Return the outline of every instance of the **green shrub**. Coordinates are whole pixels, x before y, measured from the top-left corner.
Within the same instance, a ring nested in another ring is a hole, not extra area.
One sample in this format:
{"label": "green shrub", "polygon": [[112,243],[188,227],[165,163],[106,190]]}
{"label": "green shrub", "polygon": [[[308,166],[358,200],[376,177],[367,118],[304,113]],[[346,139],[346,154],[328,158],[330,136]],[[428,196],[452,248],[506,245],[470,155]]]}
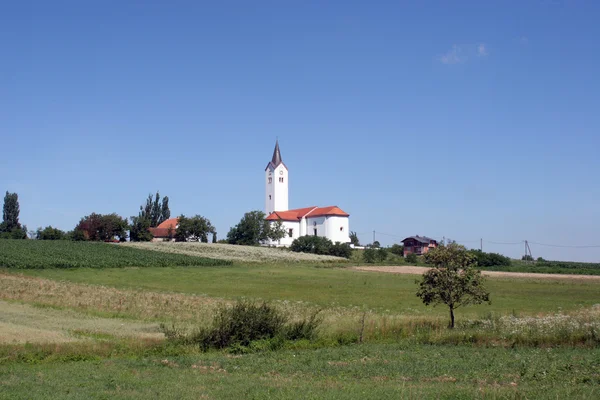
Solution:
{"label": "green shrub", "polygon": [[363,252],[363,261],[367,263],[375,263],[377,259],[377,250],[376,250],[372,248],[366,248]]}
{"label": "green shrub", "polygon": [[322,319],[317,312],[302,320],[289,323],[289,316],[267,302],[257,303],[253,301],[241,300],[230,306],[223,305],[218,308],[211,325],[191,334],[186,334],[174,326],[170,328],[161,324],[161,329],[167,338],[181,343],[198,345],[205,351],[211,348],[221,349],[227,348],[236,353],[252,352],[267,349],[274,349],[281,348],[286,340],[313,340],[317,338],[317,330],[322,322]]}
{"label": "green shrub", "polygon": [[477,263],[479,267],[504,266],[510,266],[511,262],[510,258],[501,255],[496,253],[489,253],[483,252],[479,250],[473,250],[468,252],[477,258]]}
{"label": "green shrub", "polygon": [[380,248],[376,250],[376,259],[378,262],[382,262],[386,260],[388,255],[388,253],[387,249],[383,248]]}
{"label": "green shrub", "polygon": [[351,258],[352,250],[348,244],[337,242],[334,245],[328,238],[317,236],[310,236],[306,235],[295,239],[290,246],[290,250],[296,252],[312,253],[313,254],[337,256],[338,257]]}
{"label": "green shrub", "polygon": [[416,264],[418,260],[417,255],[413,253],[409,253],[405,258],[406,262],[410,264]]}
{"label": "green shrub", "polygon": [[395,255],[402,256],[404,255],[404,245],[394,244],[390,247],[390,252]]}

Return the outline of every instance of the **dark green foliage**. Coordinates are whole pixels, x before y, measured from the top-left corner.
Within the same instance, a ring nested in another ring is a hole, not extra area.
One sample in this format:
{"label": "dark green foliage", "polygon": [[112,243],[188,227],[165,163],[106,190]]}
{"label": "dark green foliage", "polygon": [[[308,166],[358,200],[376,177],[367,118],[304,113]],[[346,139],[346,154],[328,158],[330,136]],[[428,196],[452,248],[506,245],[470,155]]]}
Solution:
{"label": "dark green foliage", "polygon": [[534,261],[533,257],[530,255],[525,255],[523,256],[522,256],[521,260],[524,261]]}
{"label": "dark green foliage", "polygon": [[55,241],[47,241],[29,240],[23,241],[8,240],[0,242],[0,267],[24,269],[69,268],[100,268],[123,267],[163,267],[186,266],[212,266],[231,265],[231,261],[216,260],[179,254],[164,253],[157,251],[137,249],[118,244],[83,242],[76,242],[63,240]]}
{"label": "dark green foliage", "polygon": [[394,244],[390,247],[390,252],[395,255],[402,256],[404,255],[404,245]]}
{"label": "dark green foliage", "polygon": [[178,226],[175,232],[175,236],[176,241],[199,241],[204,243],[208,243],[208,234],[216,234],[216,230],[212,225],[209,219],[199,215],[188,218],[182,215],[178,219]]}
{"label": "dark green foliage", "polygon": [[68,239],[67,234],[63,231],[59,229],[48,226],[42,230],[41,226],[36,232],[36,239],[41,240],[63,240]]}
{"label": "dark green foliage", "polygon": [[324,237],[311,235],[312,236],[306,235],[295,239],[290,246],[290,251],[325,255],[329,255],[347,258],[350,258],[352,251],[349,244],[337,242],[334,245],[328,238]]}
{"label": "dark green foliage", "polygon": [[332,245],[328,254],[334,256],[345,258],[350,258],[352,254],[352,250],[348,243],[343,243],[337,242]]}
{"label": "dark green foliage", "polygon": [[380,248],[381,246],[380,247],[380,242],[376,240],[376,241],[373,242],[371,246],[371,247],[376,248]]}
{"label": "dark green foliage", "polygon": [[93,213],[88,216],[83,217],[75,229],[75,231],[80,231],[85,239],[85,240],[96,241],[112,241],[117,237],[121,241],[125,241],[127,237],[127,233],[129,226],[127,220],[119,216],[115,213],[105,215]]}
{"label": "dark green foliage", "polygon": [[375,249],[368,247],[370,248],[366,248],[363,252],[363,261],[367,263],[375,263],[377,259],[377,252]]}
{"label": "dark green foliage", "polygon": [[406,262],[410,264],[415,264],[418,262],[418,258],[416,254],[413,253],[409,253],[405,258]]}
{"label": "dark green foliage", "polygon": [[290,246],[290,250],[296,252],[310,253],[314,254],[327,255],[330,253],[333,243],[328,238],[324,237],[311,235],[311,236],[306,235],[295,239]]}
{"label": "dark green foliage", "polygon": [[151,223],[149,219],[144,217],[138,216],[131,217],[130,234],[130,240],[133,241],[145,242],[153,240],[153,236],[148,229],[151,227]]}
{"label": "dark green foliage", "polygon": [[140,206],[140,211],[138,216],[141,218],[146,218],[149,222],[151,227],[155,227],[166,220],[170,218],[171,213],[169,207],[169,198],[166,196],[161,200],[158,190],[153,200],[152,194],[148,195],[145,206]]}
{"label": "dark green foliage", "polygon": [[21,229],[21,226],[19,222],[19,216],[20,210],[17,193],[10,193],[7,191],[4,198],[3,213],[2,232],[11,232],[17,229]]}
{"label": "dark green foliage", "polygon": [[484,287],[484,278],[479,270],[474,269],[477,264],[474,256],[461,245],[451,244],[447,246],[441,246],[431,250],[424,256],[426,263],[434,267],[423,274],[417,293],[425,305],[446,304],[450,312],[450,329],[455,327],[454,309],[471,304],[480,304],[484,302],[490,302],[489,293]]}
{"label": "dark green foliage", "polygon": [[501,255],[496,253],[489,253],[483,252],[479,250],[471,250],[470,252],[476,259],[479,267],[502,266],[510,266],[511,262],[510,258]]}
{"label": "dark green foliage", "polygon": [[213,348],[230,348],[238,352],[242,352],[250,346],[256,347],[257,342],[273,340],[279,337],[279,344],[286,340],[296,340],[305,339],[312,340],[316,338],[317,330],[322,321],[317,312],[307,319],[289,323],[289,317],[276,307],[266,302],[259,303],[242,299],[231,306],[221,305],[216,312],[210,327],[204,328],[190,335],[178,331],[175,327],[170,328],[160,325],[167,338],[185,343],[199,345],[204,351]]}
{"label": "dark green foliage", "polygon": [[217,234],[215,231],[212,236],[212,243],[216,243],[218,242],[217,238]]}
{"label": "dark green foliage", "polygon": [[363,261],[367,263],[371,263],[382,262],[386,260],[388,256],[388,250],[384,248],[378,248],[368,247],[363,252]]}
{"label": "dark green foliage", "polygon": [[248,245],[258,245],[269,240],[277,241],[283,238],[286,234],[281,221],[271,222],[265,220],[266,216],[262,211],[255,210],[250,212],[245,213],[239,223],[235,226],[231,228],[227,235],[227,240],[229,244]]}
{"label": "dark green foliage", "polygon": [[7,191],[4,199],[3,212],[3,220],[0,224],[0,239],[27,239],[27,228],[19,223],[19,215],[20,211],[17,193],[10,193]]}
{"label": "dark green foliage", "polygon": [[360,246],[359,238],[358,237],[356,232],[355,231],[351,231],[349,236],[350,240],[350,243],[355,246]]}

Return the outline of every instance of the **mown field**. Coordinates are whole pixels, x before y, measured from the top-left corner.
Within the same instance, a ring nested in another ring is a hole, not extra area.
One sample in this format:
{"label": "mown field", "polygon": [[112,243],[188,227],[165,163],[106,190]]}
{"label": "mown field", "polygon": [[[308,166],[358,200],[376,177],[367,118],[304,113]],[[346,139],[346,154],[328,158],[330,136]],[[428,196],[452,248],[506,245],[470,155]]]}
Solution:
{"label": "mown field", "polygon": [[[113,268],[88,268],[0,269],[0,398],[395,398],[597,398],[600,393],[600,282],[589,280],[487,279],[493,304],[458,309],[456,330],[448,330],[447,309],[426,307],[415,297],[417,275],[393,275],[340,268],[338,262],[238,262],[225,266],[144,266]],[[318,310],[322,320],[316,340],[289,341],[275,351],[263,346],[246,351],[216,350],[202,352],[198,347],[165,340],[161,323],[188,332],[210,323],[217,308],[241,298],[264,299],[297,321]],[[89,253],[121,247],[107,244],[96,248],[88,247]],[[275,254],[286,253],[278,249],[260,249]],[[126,249],[161,254],[158,250]]]}

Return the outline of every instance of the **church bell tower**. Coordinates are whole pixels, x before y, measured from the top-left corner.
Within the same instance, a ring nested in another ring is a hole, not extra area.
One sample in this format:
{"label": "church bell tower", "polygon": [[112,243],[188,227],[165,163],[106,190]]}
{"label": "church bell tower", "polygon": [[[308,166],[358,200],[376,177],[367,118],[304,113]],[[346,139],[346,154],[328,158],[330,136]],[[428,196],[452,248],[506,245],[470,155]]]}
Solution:
{"label": "church bell tower", "polygon": [[265,200],[265,212],[267,216],[275,211],[284,211],[288,210],[288,170],[282,160],[278,142],[277,140],[271,161],[267,165],[265,172],[266,197]]}

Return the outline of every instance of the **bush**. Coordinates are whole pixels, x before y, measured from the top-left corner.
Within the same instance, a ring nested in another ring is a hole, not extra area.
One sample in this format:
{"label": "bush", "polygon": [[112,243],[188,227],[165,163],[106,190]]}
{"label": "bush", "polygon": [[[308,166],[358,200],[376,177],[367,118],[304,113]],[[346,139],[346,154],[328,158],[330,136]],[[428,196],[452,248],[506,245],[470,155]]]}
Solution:
{"label": "bush", "polygon": [[481,267],[504,266],[510,266],[511,262],[510,258],[501,255],[496,253],[489,253],[483,252],[479,250],[473,250],[468,252],[473,255],[474,255],[477,261],[478,266]]}
{"label": "bush", "polygon": [[403,256],[404,254],[404,246],[402,245],[397,244],[393,244],[390,249],[390,251],[391,253],[399,256]]}
{"label": "bush", "polygon": [[321,255],[327,255],[350,258],[352,250],[348,244],[337,242],[334,245],[328,238],[317,236],[310,236],[306,235],[295,239],[290,246],[290,251],[309,253]]}
{"label": "bush", "polygon": [[380,248],[376,250],[376,259],[378,262],[382,262],[386,260],[388,255],[388,253],[387,249],[384,248]]}
{"label": "bush", "polygon": [[229,348],[236,352],[246,352],[250,350],[262,350],[274,347],[280,348],[285,340],[312,340],[316,339],[318,328],[322,321],[317,312],[306,319],[288,324],[289,316],[267,302],[258,303],[246,300],[240,300],[230,307],[223,305],[217,309],[211,326],[200,330],[190,335],[186,335],[175,328],[166,328],[163,324],[161,327],[167,338],[185,343],[198,345],[205,351],[211,348],[223,349]]}
{"label": "bush", "polygon": [[377,258],[377,252],[375,249],[371,248],[366,248],[363,253],[363,261],[367,263],[375,263]]}
{"label": "bush", "polygon": [[411,253],[407,255],[405,259],[407,263],[412,264],[416,264],[418,260],[417,255],[413,253]]}

